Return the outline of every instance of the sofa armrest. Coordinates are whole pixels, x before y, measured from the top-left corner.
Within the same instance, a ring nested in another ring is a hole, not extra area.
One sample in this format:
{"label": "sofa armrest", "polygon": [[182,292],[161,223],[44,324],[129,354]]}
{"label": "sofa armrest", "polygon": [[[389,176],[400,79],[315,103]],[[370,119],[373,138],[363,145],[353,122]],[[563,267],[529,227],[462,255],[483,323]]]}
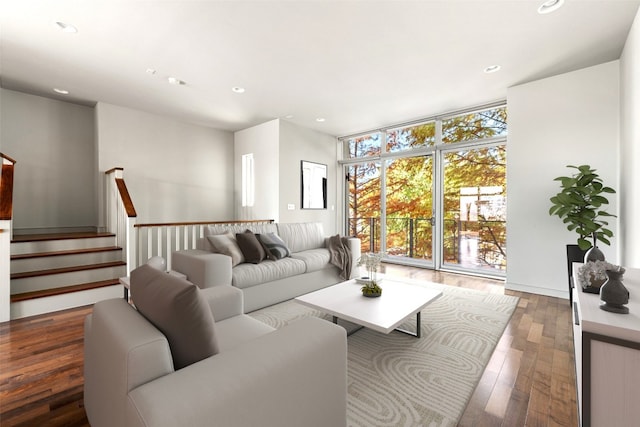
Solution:
{"label": "sofa armrest", "polygon": [[203,289],[202,294],[208,302],[215,320],[217,322],[235,316],[240,315],[244,313],[243,298],[243,294],[240,289],[230,286],[214,286],[214,287]]}
{"label": "sofa armrest", "polygon": [[232,349],[215,355],[129,392],[128,419],[130,426],[152,426],[157,427],[183,425],[200,426],[211,425],[228,426],[337,427],[346,426],[346,401],[347,348],[345,329],[319,318],[306,318]]}
{"label": "sofa armrest", "polygon": [[152,325],[122,298],[99,301],[94,306],[92,314],[85,319],[84,366],[84,402],[89,421],[93,427],[124,425],[127,401],[127,392],[145,383],[174,372],[172,358],[168,342],[163,334]]}
{"label": "sofa armrest", "polygon": [[188,280],[202,289],[222,285],[231,285],[232,281],[232,262],[229,256],[197,249],[191,250],[176,251],[172,253],[171,268],[186,275]]}

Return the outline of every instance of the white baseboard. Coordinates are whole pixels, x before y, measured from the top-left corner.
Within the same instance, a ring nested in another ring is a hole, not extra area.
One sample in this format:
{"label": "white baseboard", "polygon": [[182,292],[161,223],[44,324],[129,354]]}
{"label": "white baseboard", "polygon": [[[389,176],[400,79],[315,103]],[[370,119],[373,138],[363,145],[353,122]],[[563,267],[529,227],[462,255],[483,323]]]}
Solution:
{"label": "white baseboard", "polygon": [[546,288],[527,285],[515,284],[516,283],[505,282],[505,289],[510,290],[529,293],[542,295],[564,299],[569,300],[568,289],[565,291],[554,289]]}

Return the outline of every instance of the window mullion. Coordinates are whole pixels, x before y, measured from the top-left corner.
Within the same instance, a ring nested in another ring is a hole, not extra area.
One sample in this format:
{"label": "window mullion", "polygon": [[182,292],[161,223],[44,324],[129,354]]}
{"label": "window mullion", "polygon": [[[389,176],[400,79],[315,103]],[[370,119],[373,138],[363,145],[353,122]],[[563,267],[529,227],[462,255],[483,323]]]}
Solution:
{"label": "window mullion", "polygon": [[[380,158],[380,162],[381,172],[380,170],[381,193],[380,208],[381,206],[380,223],[380,250],[382,253],[386,253],[386,218],[387,214],[386,205],[387,193],[386,176],[387,160],[384,158]],[[386,150],[387,133],[384,129],[381,133],[382,144],[381,151],[381,157],[384,157]]]}

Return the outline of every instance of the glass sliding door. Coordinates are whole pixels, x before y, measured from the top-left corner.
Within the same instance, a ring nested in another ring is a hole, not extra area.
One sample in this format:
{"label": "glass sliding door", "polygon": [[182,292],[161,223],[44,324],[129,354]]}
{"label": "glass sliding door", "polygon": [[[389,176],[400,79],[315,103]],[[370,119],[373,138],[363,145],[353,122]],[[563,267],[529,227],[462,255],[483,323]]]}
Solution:
{"label": "glass sliding door", "polygon": [[359,237],[361,241],[361,252],[381,252],[381,191],[380,162],[368,162],[345,166],[346,175],[348,204],[347,202],[348,235]]}
{"label": "glass sliding door", "polygon": [[432,194],[433,186],[433,163],[431,154],[406,158],[397,158],[387,161],[385,180],[386,185],[385,200],[386,252],[388,256],[395,258],[403,258],[407,261],[414,261],[426,267],[433,267],[433,198]]}
{"label": "glass sliding door", "polygon": [[503,144],[495,146],[443,152],[443,266],[455,269],[471,270],[488,273],[504,273],[506,269],[506,148]]}

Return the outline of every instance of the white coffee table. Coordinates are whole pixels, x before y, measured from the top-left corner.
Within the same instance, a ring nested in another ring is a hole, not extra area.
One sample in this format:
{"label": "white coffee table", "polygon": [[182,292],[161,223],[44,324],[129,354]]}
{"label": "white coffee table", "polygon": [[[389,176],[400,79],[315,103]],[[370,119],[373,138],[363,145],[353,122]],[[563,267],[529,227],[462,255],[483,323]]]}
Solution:
{"label": "white coffee table", "polygon": [[[420,338],[421,310],[442,295],[442,291],[429,289],[416,284],[412,284],[399,278],[387,278],[379,285],[383,288],[382,296],[375,298],[369,298],[362,296],[361,285],[352,280],[344,282],[297,297],[295,301],[333,316],[333,322],[337,323],[338,318],[387,334],[395,330]],[[414,314],[416,315],[416,333],[396,328]]]}

